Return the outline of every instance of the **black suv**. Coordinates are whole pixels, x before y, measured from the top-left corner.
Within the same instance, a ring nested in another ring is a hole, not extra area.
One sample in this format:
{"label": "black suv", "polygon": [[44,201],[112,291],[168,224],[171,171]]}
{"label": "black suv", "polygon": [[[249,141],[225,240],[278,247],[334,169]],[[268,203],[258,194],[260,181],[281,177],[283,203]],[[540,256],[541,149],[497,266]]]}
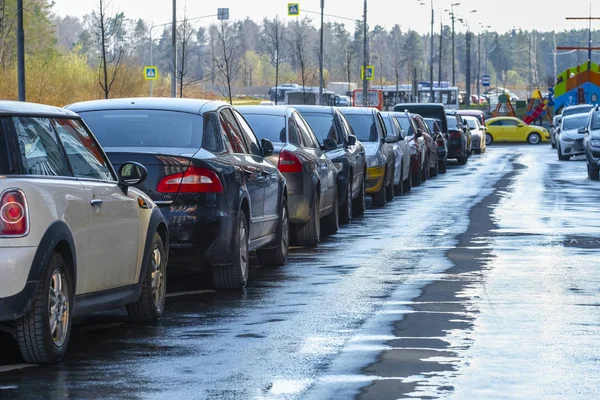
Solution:
{"label": "black suv", "polygon": [[114,165],[118,167],[128,159],[144,163],[148,171],[147,181],[137,187],[149,195],[160,208],[168,222],[171,235],[171,260],[175,265],[196,269],[206,266],[211,267],[214,287],[224,289],[238,289],[246,286],[249,269],[249,252],[256,249],[258,261],[264,265],[280,266],[286,263],[289,246],[287,192],[285,180],[277,168],[264,158],[273,153],[273,144],[267,140],[259,141],[241,114],[226,103],[218,101],[183,99],[136,98],[82,102],[67,107],[77,112],[94,131]]}

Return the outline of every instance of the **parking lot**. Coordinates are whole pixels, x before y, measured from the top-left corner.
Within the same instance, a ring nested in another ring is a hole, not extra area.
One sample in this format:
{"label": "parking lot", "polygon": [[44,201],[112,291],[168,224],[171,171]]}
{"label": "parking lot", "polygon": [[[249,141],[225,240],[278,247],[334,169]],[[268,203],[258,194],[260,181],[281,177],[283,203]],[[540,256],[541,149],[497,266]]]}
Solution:
{"label": "parking lot", "polygon": [[120,310],[98,313],[75,322],[68,354],[61,364],[48,366],[23,365],[13,341],[7,336],[0,339],[0,398],[88,398],[255,399],[436,398],[448,396],[478,399],[494,396],[505,398],[600,398],[598,366],[600,355],[600,277],[596,254],[600,246],[600,218],[596,212],[600,197],[597,184],[586,176],[585,161],[559,162],[548,144],[534,145],[492,145],[484,155],[472,156],[466,166],[449,165],[447,174],[436,177],[382,208],[371,208],[315,248],[291,248],[288,264],[276,269],[260,268],[254,259],[247,288],[238,292],[212,291],[209,277],[170,273],[165,316],[153,325],[136,325]]}

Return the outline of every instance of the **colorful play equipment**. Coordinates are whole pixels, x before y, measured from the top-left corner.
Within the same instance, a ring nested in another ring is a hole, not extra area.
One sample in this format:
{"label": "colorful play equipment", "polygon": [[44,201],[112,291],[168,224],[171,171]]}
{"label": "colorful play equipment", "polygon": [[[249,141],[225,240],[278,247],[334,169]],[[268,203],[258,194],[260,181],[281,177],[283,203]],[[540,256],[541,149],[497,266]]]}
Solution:
{"label": "colorful play equipment", "polygon": [[559,110],[567,106],[581,104],[591,104],[598,105],[600,102],[600,66],[590,61],[588,61],[574,68],[570,68],[558,75],[556,84],[554,88],[554,109]]}
{"label": "colorful play equipment", "polygon": [[526,117],[522,120],[529,125],[544,116],[552,123],[552,116],[548,108],[550,103],[550,99],[542,97],[541,91],[538,89],[534,91],[527,108]]}
{"label": "colorful play equipment", "polygon": [[491,112],[493,117],[506,116],[516,117],[516,113],[512,105],[510,100],[510,96],[506,94],[502,94],[498,96],[498,101],[495,110]]}

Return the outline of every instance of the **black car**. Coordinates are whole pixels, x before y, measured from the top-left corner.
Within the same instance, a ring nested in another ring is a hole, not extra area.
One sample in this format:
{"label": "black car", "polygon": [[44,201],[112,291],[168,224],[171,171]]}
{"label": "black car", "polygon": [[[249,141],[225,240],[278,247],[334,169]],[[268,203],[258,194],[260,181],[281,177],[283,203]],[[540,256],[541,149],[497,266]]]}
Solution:
{"label": "black car", "polygon": [[366,192],[372,196],[374,206],[383,206],[394,198],[395,156],[393,149],[393,144],[398,142],[398,137],[392,134],[388,135],[383,119],[379,111],[375,108],[359,107],[340,108],[340,110],[346,118],[357,137],[363,144],[365,148],[367,168],[366,185]]}
{"label": "black car", "polygon": [[580,132],[584,133],[584,147],[586,158],[587,169],[588,175],[591,179],[596,181],[600,179],[600,106],[597,105],[594,110],[590,112],[587,126],[581,129]]}
{"label": "black car", "polygon": [[364,146],[357,139],[344,115],[334,107],[308,106],[294,106],[309,124],[320,142],[324,143],[325,139],[334,139],[337,143],[337,149],[326,151],[326,156],[331,159],[338,170],[338,193],[340,209],[340,222],[349,223],[353,214],[361,215],[366,207],[366,162]]}
{"label": "black car", "polygon": [[465,165],[472,151],[471,144],[471,133],[467,125],[463,123],[462,117],[455,111],[447,111],[448,143],[448,158],[457,159],[459,165]]}
{"label": "black car", "polygon": [[446,173],[447,169],[448,145],[448,134],[442,132],[441,123],[440,119],[434,118],[423,118],[428,127],[432,135],[435,139],[437,143],[438,147],[438,151],[439,173]]}
{"label": "black car", "polygon": [[148,173],[146,181],[137,187],[149,195],[160,208],[170,226],[170,262],[180,266],[196,269],[206,266],[211,267],[214,286],[223,289],[243,288],[248,281],[249,252],[255,250],[260,264],[278,266],[286,263],[289,243],[287,193],[286,181],[276,168],[264,158],[273,153],[273,144],[267,140],[259,141],[242,116],[226,102],[185,99],[129,99],[92,101],[73,104],[67,107],[79,113],[85,122],[92,128],[113,164],[118,167],[127,160],[138,161],[147,167]]}

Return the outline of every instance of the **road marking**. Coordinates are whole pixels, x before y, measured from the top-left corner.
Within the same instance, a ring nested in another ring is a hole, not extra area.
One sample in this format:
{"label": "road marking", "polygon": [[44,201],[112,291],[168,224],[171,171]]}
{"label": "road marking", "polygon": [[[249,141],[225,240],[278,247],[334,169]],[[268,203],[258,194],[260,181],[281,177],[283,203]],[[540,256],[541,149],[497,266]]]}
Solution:
{"label": "road marking", "polygon": [[165,296],[167,297],[175,297],[191,295],[209,293],[214,293],[217,291],[213,290],[198,290],[194,291],[190,291],[180,292],[170,293]]}
{"label": "road marking", "polygon": [[[13,371],[31,367],[38,366],[35,364],[14,364],[16,365],[12,365],[0,366],[0,373]],[[2,388],[1,386],[0,389]]]}

